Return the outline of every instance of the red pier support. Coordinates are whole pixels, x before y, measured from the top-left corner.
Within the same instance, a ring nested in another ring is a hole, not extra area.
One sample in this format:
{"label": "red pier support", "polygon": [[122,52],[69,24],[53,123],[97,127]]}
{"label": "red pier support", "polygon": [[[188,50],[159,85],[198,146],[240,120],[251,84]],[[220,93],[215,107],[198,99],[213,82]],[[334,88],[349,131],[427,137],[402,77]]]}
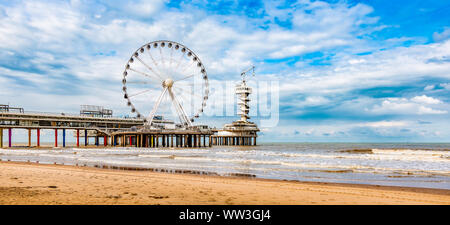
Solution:
{"label": "red pier support", "polygon": [[57,130],[56,128],[55,131],[55,147],[59,146],[58,145],[58,140],[57,135],[58,137]]}
{"label": "red pier support", "polygon": [[77,140],[76,144],[77,142],[77,147],[79,147],[79,141],[80,133],[78,129],[77,130]]}
{"label": "red pier support", "polygon": [[38,127],[37,132],[37,147],[40,147],[40,130]]}
{"label": "red pier support", "polygon": [[8,145],[11,149],[12,145],[12,128],[8,128],[8,143],[9,143]]}

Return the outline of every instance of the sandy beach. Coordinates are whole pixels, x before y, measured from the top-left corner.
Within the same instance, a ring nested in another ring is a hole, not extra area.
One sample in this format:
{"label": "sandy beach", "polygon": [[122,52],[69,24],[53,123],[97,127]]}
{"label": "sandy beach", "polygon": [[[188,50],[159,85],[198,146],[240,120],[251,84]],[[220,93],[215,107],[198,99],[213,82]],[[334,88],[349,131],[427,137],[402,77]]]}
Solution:
{"label": "sandy beach", "polygon": [[257,204],[305,204],[309,205],[328,204],[450,204],[450,190],[377,186],[367,185],[321,183],[269,180],[250,178],[245,178],[162,173],[145,171],[128,171],[61,165],[47,165],[32,163],[0,162],[0,204],[244,204],[248,205]]}

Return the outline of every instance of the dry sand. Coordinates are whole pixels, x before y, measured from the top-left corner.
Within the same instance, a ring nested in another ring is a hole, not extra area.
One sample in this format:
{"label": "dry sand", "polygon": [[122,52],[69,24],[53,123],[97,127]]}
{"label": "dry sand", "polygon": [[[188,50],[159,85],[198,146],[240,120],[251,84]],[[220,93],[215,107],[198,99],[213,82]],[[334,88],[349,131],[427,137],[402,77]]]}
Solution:
{"label": "dry sand", "polygon": [[198,175],[174,174],[143,171],[126,171],[58,165],[45,165],[32,163],[0,162],[0,204],[247,204],[379,204],[450,204],[450,190],[415,188],[390,187],[362,185],[303,182],[268,180],[249,178],[240,178]]}

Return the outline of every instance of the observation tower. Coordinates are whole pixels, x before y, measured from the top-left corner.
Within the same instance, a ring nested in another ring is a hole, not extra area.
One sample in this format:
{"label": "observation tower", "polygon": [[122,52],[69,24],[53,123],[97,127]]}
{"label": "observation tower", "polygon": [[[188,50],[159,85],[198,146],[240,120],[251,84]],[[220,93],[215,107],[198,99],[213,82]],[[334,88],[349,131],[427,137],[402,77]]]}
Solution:
{"label": "observation tower", "polygon": [[212,136],[212,145],[256,145],[257,133],[259,129],[255,123],[249,121],[250,117],[249,115],[250,109],[250,99],[249,97],[252,92],[252,88],[247,85],[246,81],[246,77],[248,72],[252,71],[252,76],[256,75],[254,72],[255,67],[253,66],[248,69],[242,72],[241,75],[242,79],[240,83],[236,85],[235,89],[235,93],[238,99],[238,115],[240,115],[240,119],[229,124],[225,124],[223,128],[219,130],[217,130],[217,134]]}

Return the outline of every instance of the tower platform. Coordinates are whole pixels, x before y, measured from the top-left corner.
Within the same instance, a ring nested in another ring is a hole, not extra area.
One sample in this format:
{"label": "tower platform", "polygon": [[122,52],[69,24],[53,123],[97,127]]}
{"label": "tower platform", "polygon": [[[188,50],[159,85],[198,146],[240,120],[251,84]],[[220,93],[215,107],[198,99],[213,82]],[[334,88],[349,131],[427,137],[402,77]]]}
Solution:
{"label": "tower platform", "polygon": [[212,138],[212,144],[215,145],[256,145],[257,133],[260,131],[256,124],[248,121],[244,121],[238,120],[230,124],[226,124],[222,129],[215,130],[216,134],[212,135],[211,140]]}

